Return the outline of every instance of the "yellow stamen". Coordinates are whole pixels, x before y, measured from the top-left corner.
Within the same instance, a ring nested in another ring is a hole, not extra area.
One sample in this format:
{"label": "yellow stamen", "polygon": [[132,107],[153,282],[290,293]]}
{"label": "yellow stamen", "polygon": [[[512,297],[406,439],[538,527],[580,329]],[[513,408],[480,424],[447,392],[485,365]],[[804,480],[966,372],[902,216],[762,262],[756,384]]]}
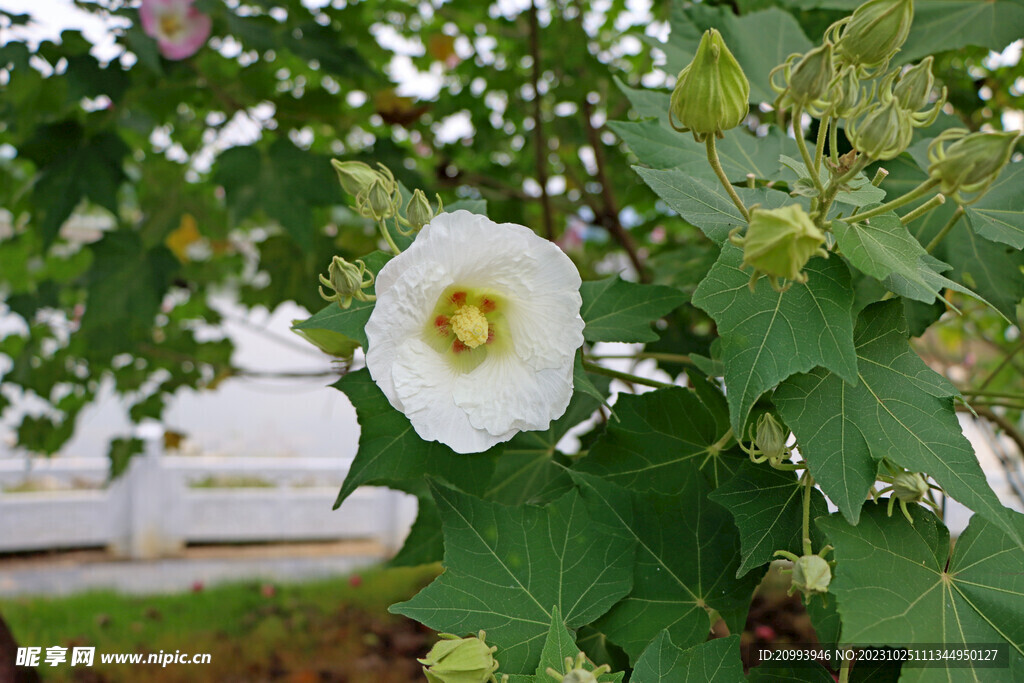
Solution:
{"label": "yellow stamen", "polygon": [[164,36],[173,37],[177,34],[182,31],[184,27],[180,15],[168,13],[161,16],[159,20],[161,32],[162,32]]}
{"label": "yellow stamen", "polygon": [[472,349],[484,344],[487,340],[489,327],[486,317],[475,305],[464,305],[450,319],[451,328],[462,343]]}

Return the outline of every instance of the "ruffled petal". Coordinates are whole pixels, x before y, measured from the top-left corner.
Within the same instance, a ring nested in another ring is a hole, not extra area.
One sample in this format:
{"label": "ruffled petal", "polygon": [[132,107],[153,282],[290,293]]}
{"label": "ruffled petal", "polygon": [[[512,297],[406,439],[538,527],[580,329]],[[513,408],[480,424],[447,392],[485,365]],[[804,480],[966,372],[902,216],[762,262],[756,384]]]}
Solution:
{"label": "ruffled petal", "polygon": [[452,394],[458,375],[440,354],[420,340],[412,339],[398,349],[392,371],[392,377],[396,393],[401,402],[403,411],[420,437],[429,441],[440,441],[459,453],[471,453],[484,451],[497,443],[510,439],[518,431],[514,429],[495,434],[474,427],[467,412],[457,405]]}
{"label": "ruffled petal", "polygon": [[211,31],[212,21],[210,17],[190,7],[183,20],[185,25],[184,30],[175,36],[171,36],[158,40],[158,44],[161,54],[168,59],[175,60],[184,59],[196,53],[205,43]]}
{"label": "ruffled petal", "polygon": [[456,377],[453,402],[467,414],[471,425],[492,435],[504,435],[510,432],[547,429],[551,421],[562,415],[567,407],[573,391],[572,360],[562,367],[536,371],[513,353],[490,357],[472,372]]}

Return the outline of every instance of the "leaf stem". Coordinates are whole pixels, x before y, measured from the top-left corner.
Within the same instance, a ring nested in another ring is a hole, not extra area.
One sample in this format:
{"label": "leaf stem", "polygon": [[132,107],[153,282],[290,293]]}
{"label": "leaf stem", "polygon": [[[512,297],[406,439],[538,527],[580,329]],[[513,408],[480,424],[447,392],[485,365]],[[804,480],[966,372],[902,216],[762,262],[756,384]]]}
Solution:
{"label": "leaf stem", "polygon": [[401,250],[394,241],[388,229],[385,221],[382,218],[379,222],[380,233],[388,245],[395,255],[401,254]]}
{"label": "leaf stem", "polygon": [[838,146],[838,118],[834,118],[832,121],[829,132],[829,154],[833,165],[838,167],[839,163]]}
{"label": "leaf stem", "polygon": [[983,391],[991,382],[1005,367],[1011,363],[1015,355],[1024,349],[1024,340],[1023,340],[1007,353],[999,364],[985,379],[978,387],[978,391]]}
{"label": "leaf stem", "polygon": [[818,192],[820,197],[824,197],[826,192],[819,175],[817,171],[817,167],[811,157],[807,147],[806,141],[803,136],[801,120],[802,116],[802,111],[799,105],[795,105],[793,109],[792,121],[793,131],[797,144],[803,158],[804,163],[811,180]]}
{"label": "leaf stem", "polygon": [[844,659],[841,665],[839,675],[838,683],[848,683],[853,662],[853,659]]}
{"label": "leaf stem", "polygon": [[802,549],[804,555],[809,555],[813,553],[813,549],[810,534],[810,504],[814,481],[808,468],[802,476],[805,488],[804,487],[802,518]]}
{"label": "leaf stem", "polygon": [[857,215],[855,221],[851,218],[850,222],[859,222],[893,210],[901,206],[903,206],[926,194],[939,183],[938,179],[929,178],[911,191],[891,201]]}
{"label": "leaf stem", "polygon": [[934,197],[915,209],[902,216],[900,220],[902,225],[906,225],[920,217],[945,203],[946,199],[944,195],[940,193],[935,195]]}
{"label": "leaf stem", "polygon": [[931,253],[953,228],[964,213],[964,207],[959,205],[949,220],[943,228],[939,232],[929,243],[925,248],[926,252]]}
{"label": "leaf stem", "polygon": [[592,355],[588,357],[592,360],[613,359],[651,359],[682,364],[692,364],[692,360],[688,355],[657,352],[640,352],[633,354],[612,354]]}
{"label": "leaf stem", "polygon": [[871,182],[872,185],[879,188],[881,184],[889,174],[889,173],[885,168],[879,167],[876,172]]}
{"label": "leaf stem", "polygon": [[[1024,400],[1024,394],[1009,392],[1001,392],[985,391],[981,389],[976,390],[968,389],[964,389],[960,392],[965,395],[972,396],[999,398],[1017,399]],[[1008,354],[1004,361],[997,370],[997,373],[1009,361],[1012,355],[1023,347],[1019,346],[1010,354]]]}
{"label": "leaf stem", "polygon": [[832,120],[830,116],[826,116],[820,123],[817,135],[816,147],[814,161],[814,170],[817,174],[820,170],[824,152],[824,145],[828,132],[831,127]]}
{"label": "leaf stem", "polygon": [[677,385],[662,382],[607,368],[598,364],[588,360],[583,360],[583,366],[586,371],[603,375],[630,383],[657,388],[670,388]]}
{"label": "leaf stem", "polygon": [[709,162],[723,186],[738,209],[744,220],[749,221],[749,212],[732,185],[729,181],[722,167],[717,153],[714,134],[708,134],[706,138],[707,157]]}

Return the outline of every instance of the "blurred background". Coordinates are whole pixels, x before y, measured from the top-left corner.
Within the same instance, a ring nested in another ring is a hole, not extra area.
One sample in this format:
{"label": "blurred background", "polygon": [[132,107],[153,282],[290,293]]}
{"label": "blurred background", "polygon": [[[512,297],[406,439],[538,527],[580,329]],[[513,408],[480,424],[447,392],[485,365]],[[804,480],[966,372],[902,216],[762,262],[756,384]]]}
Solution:
{"label": "blurred background", "polygon": [[[214,664],[197,668],[43,666],[53,680],[413,680],[431,634],[384,611],[430,580],[439,567],[380,568],[400,547],[416,514],[416,500],[399,492],[367,488],[333,513],[331,507],[357,447],[358,424],[345,396],[325,387],[362,362],[360,350],[328,356],[295,334],[290,325],[325,306],[315,286],[334,254],[355,259],[378,247],[375,227],[352,210],[329,164],[331,157],[385,163],[406,186],[440,194],[446,203],[483,200],[492,219],[529,225],[571,254],[585,280],[607,272],[693,291],[717,255],[713,244],[670,212],[629,168],[634,161],[608,122],[636,119],[619,87],[669,88],[682,64],[666,40],[672,27],[690,27],[689,3],[648,0],[363,0],[0,0],[0,613],[21,646],[91,645],[108,652],[212,652]],[[1020,395],[1024,388],[1019,292],[1000,291],[996,276],[978,289],[1018,317],[1014,326],[966,300],[915,345],[929,364],[955,381],[983,377],[988,392],[962,420],[994,487],[1008,505],[1024,508]],[[1010,18],[979,40],[938,55],[935,74],[951,91],[943,126],[1024,128],[1020,29]],[[854,3],[741,0],[697,3],[709,13],[788,11],[812,39]],[[802,607],[777,594],[753,609],[747,643],[806,633]],[[687,304],[673,314],[670,338],[642,349],[709,354],[715,328],[704,313]],[[682,366],[621,358],[608,365],[670,381]],[[772,114],[766,107],[752,110],[747,127],[756,134]],[[946,521],[956,531],[967,515],[950,501]],[[630,356],[641,348],[597,348],[597,354]],[[1020,268],[1024,260],[1014,255],[997,267]]]}

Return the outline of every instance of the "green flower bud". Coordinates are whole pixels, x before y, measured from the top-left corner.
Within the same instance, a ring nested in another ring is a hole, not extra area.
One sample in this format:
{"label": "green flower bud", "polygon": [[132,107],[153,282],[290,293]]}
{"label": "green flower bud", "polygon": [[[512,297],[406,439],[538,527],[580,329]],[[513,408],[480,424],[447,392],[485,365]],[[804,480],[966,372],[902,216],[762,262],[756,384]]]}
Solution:
{"label": "green flower bud", "polygon": [[766,210],[754,208],[750,211],[750,218],[746,233],[742,239],[731,233],[730,239],[735,245],[743,247],[743,266],[755,268],[751,281],[751,288],[762,274],[772,277],[773,288],[780,289],[776,279],[806,282],[808,276],[801,272],[809,259],[816,253],[827,256],[823,248],[825,237],[801,206],[794,204],[782,208]]}
{"label": "green flower bud", "polygon": [[862,109],[864,96],[863,89],[855,67],[847,66],[841,70],[838,76],[832,81],[828,98],[831,104],[831,115],[837,118],[850,118],[858,115]]}
{"label": "green flower bud", "polygon": [[[928,172],[929,176],[940,181],[940,191],[964,204],[977,201],[994,181],[1009,161],[1020,135],[1014,131],[1002,132],[978,132],[969,134],[963,129],[947,129],[935,139],[929,147],[928,154],[929,163]],[[962,192],[979,193],[969,201],[965,201],[961,196]],[[946,147],[945,142],[955,140]]]}
{"label": "green flower bud", "polygon": [[795,561],[792,572],[792,588],[801,592],[807,597],[815,593],[827,593],[832,576],[829,564],[822,556],[812,554],[802,556]]}
{"label": "green flower bud", "polygon": [[787,435],[779,423],[771,413],[764,413],[758,420],[756,427],[755,442],[757,449],[771,461],[779,461],[789,452],[786,447]]}
{"label": "green flower bud", "polygon": [[358,260],[353,264],[338,256],[334,256],[328,270],[328,276],[320,275],[319,279],[322,285],[331,289],[333,293],[327,294],[321,286],[319,290],[321,297],[328,301],[337,302],[341,308],[347,309],[354,299],[362,301],[374,301],[375,297],[362,291],[373,284],[375,278],[373,273],[367,270],[365,264],[362,260]]}
{"label": "green flower bud", "polygon": [[834,77],[833,46],[831,42],[826,41],[823,45],[813,49],[803,56],[792,69],[787,80],[788,84],[787,96],[793,102],[804,106],[825,99],[829,92],[829,86]]}
{"label": "green flower bud", "polygon": [[897,157],[909,146],[912,139],[913,129],[909,113],[903,110],[895,99],[890,99],[887,104],[877,103],[861,116],[850,122],[847,128],[847,134],[853,147],[872,159],[887,160]]}
{"label": "green flower bud", "polygon": [[927,482],[921,474],[914,472],[906,471],[896,475],[893,479],[892,488],[893,495],[899,500],[905,502],[918,502],[922,500],[929,491],[929,486]]}
{"label": "green flower bud", "polygon": [[932,70],[933,57],[930,56],[904,73],[893,89],[892,94],[903,109],[912,112],[919,111],[929,104],[930,96],[934,83],[934,78]]}
{"label": "green flower bud", "polygon": [[565,657],[565,669],[564,673],[548,667],[545,672],[552,678],[560,683],[598,683],[598,676],[604,673],[610,672],[610,666],[606,664],[591,670],[584,667],[589,664],[584,653],[580,651],[575,660],[571,657]]}
{"label": "green flower bud", "polygon": [[371,168],[366,163],[355,161],[340,161],[335,159],[330,162],[338,175],[339,180],[344,190],[353,197],[357,197],[368,189],[372,183],[380,177],[379,173]]}
{"label": "green flower bud", "polygon": [[434,212],[424,194],[420,189],[416,189],[413,194],[406,209],[406,218],[413,230],[419,230],[433,219]]}
{"label": "green flower bud", "polygon": [[373,218],[378,221],[393,217],[397,212],[396,200],[394,196],[394,190],[389,191],[385,182],[378,178],[369,187],[359,206],[360,213],[365,216]]}
{"label": "green flower bud", "polygon": [[493,656],[497,646],[487,646],[485,642],[485,632],[481,630],[478,637],[473,636],[464,638],[451,634],[439,634],[440,639],[425,657],[417,660],[424,665],[423,671],[429,683],[483,683],[496,681],[494,671],[500,666]]}
{"label": "green flower bud", "polygon": [[858,7],[843,28],[841,36],[836,45],[837,55],[848,64],[866,68],[887,64],[907,38],[913,19],[913,0],[870,0]]}
{"label": "green flower bud", "polygon": [[670,121],[675,128],[674,118],[680,125],[677,130],[692,131],[697,141],[703,141],[709,135],[722,136],[722,131],[737,127],[744,119],[748,113],[749,83],[740,66],[725,44],[719,32],[713,28],[704,33],[692,62],[680,72],[670,103]]}

